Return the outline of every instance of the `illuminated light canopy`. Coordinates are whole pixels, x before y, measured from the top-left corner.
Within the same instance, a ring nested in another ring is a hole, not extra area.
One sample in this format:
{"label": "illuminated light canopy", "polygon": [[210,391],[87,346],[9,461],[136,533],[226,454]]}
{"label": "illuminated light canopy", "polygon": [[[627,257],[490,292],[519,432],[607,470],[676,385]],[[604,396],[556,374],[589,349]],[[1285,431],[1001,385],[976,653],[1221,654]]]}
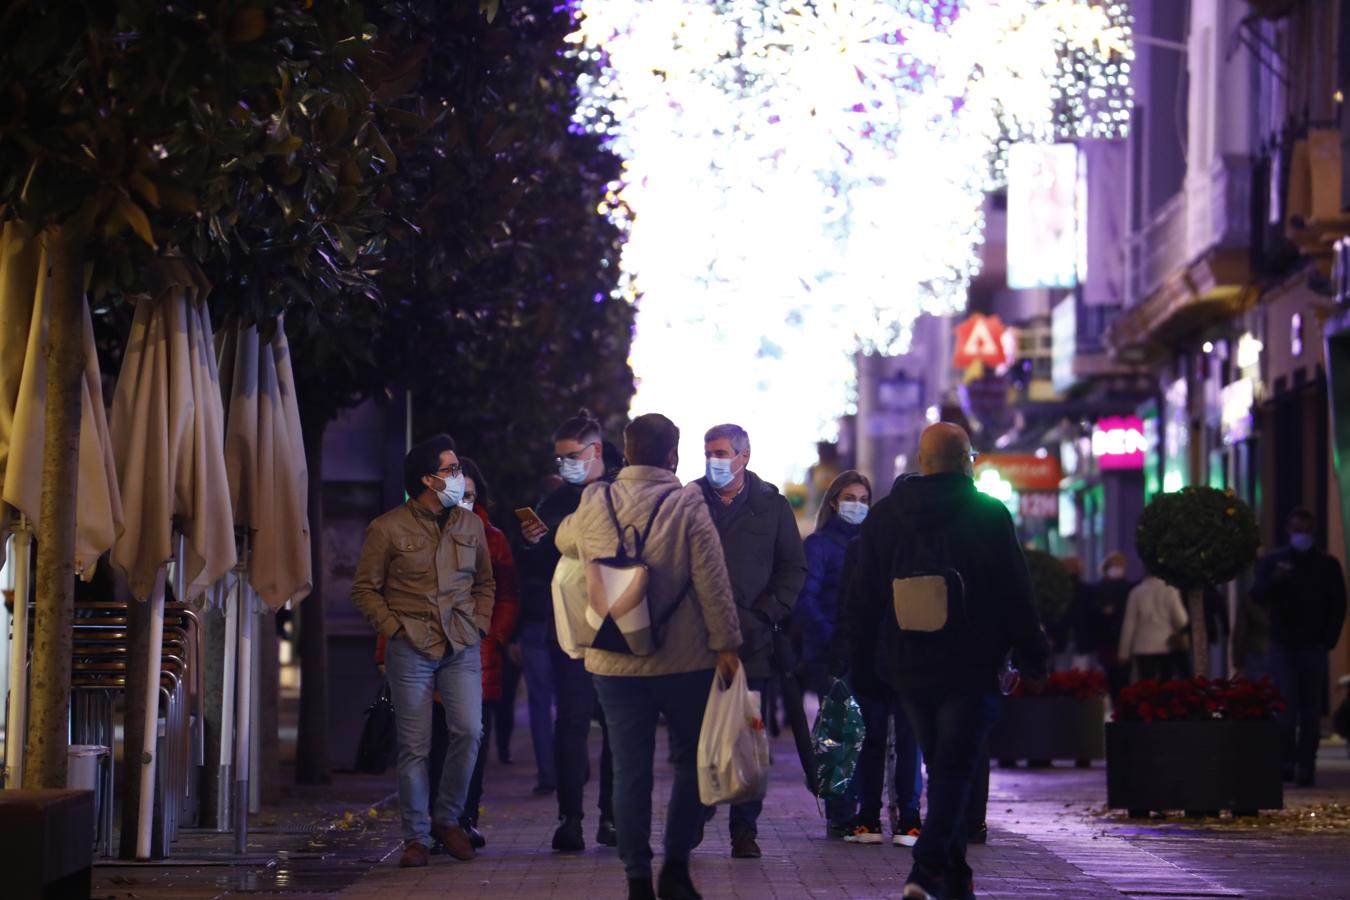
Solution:
{"label": "illuminated light canopy", "polygon": [[625,160],[623,173],[597,207],[629,231],[621,262],[625,295],[642,303],[632,361],[639,380],[636,408],[667,412],[687,431],[684,459],[694,458],[703,426],[737,420],[751,431],[758,468],[773,479],[799,474],[802,457],[847,406],[854,350],[904,351],[917,316],[958,312],[980,263],[985,192],[1001,185],[1011,143],[1122,135],[1130,117],[1131,22],[1127,3],[1063,0],[573,0],[578,27],[568,40],[593,69],[578,80],[577,127],[603,136]]}

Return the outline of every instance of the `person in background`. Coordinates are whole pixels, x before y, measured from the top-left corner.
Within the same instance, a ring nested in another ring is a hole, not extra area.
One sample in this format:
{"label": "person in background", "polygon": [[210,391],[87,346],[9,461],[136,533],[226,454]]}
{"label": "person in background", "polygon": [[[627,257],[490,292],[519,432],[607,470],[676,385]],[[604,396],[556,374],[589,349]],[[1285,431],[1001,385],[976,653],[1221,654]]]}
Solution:
{"label": "person in background", "polygon": [[[664,622],[655,652],[645,657],[587,648],[584,664],[593,675],[613,741],[618,850],[627,875],[629,900],[699,900],[689,872],[689,860],[702,823],[697,770],[697,745],[714,674],[729,680],[739,668],[740,627],[720,541],[698,486],[681,487],[677,475],[679,432],[672,421],[657,413],[636,418],[625,431],[625,453],[628,463],[610,486],[588,487],[575,514],[562,521],[556,536],[559,551],[584,563],[613,555],[617,538],[610,508],[621,526],[650,531],[643,548],[643,561],[648,570],[647,600],[653,623]],[[650,843],[654,756],[658,715],[667,722],[675,772],[664,828],[665,858],[653,893]]]}
{"label": "person in background", "polygon": [[[496,587],[483,521],[459,506],[466,484],[452,438],[442,433],[411,448],[404,459],[403,482],[409,500],[373,521],[368,527],[353,580],[351,600],[375,630],[389,641],[385,663],[395,711],[398,746],[399,803],[405,843],[400,867],[426,866],[433,837],[456,859],[471,860],[477,852],[460,823],[481,740],[482,700],[480,641],[490,630]],[[448,737],[443,774],[431,811],[428,768],[432,728],[433,694],[440,692]]]}
{"label": "person in background", "polygon": [[[973,478],[974,455],[966,430],[948,422],[927,427],[919,440],[919,476],[900,476],[888,497],[874,505],[860,532],[855,568],[847,590],[850,666],[854,672],[868,671],[894,689],[918,737],[928,769],[928,808],[902,895],[909,900],[965,900],[974,896],[973,874],[966,860],[969,805],[977,767],[1000,706],[999,673],[1010,651],[1024,678],[1034,683],[1044,678],[1049,649],[1035,609],[1030,573],[1010,515],[1002,503],[976,490]],[[933,589],[933,573],[940,571],[945,593]],[[903,628],[896,607],[906,611]]]}
{"label": "person in background", "polygon": [[1344,623],[1347,605],[1345,577],[1339,562],[1316,545],[1316,518],[1308,509],[1296,508],[1287,518],[1288,545],[1270,553],[1259,562],[1252,594],[1270,614],[1269,646],[1274,677],[1287,708],[1280,718],[1284,734],[1283,776],[1301,786],[1314,785],[1316,756],[1321,734],[1321,717],[1328,708],[1328,653],[1337,645]]}
{"label": "person in background", "polygon": [[807,677],[807,687],[823,697],[828,691],[831,680],[828,670],[829,656],[839,609],[839,598],[847,545],[857,534],[871,504],[871,485],[867,478],[855,470],[847,470],[836,476],[825,491],[816,516],[815,531],[803,541],[806,566],[806,577],[798,599],[794,617],[802,632],[802,665]]}
{"label": "person in background", "polygon": [[1104,558],[1101,569],[1102,578],[1092,589],[1092,605],[1087,636],[1087,652],[1092,653],[1106,674],[1110,695],[1114,701],[1129,682],[1130,660],[1119,657],[1119,646],[1128,598],[1136,583],[1126,578],[1128,561],[1123,553],[1114,550]]}
{"label": "person in background", "polygon": [[[556,700],[556,723],[552,733],[553,766],[546,775],[542,761],[539,792],[548,791],[547,774],[556,778],[559,822],[552,841],[554,851],[579,853],[585,849],[583,833],[583,793],[590,771],[588,738],[591,720],[600,711],[593,682],[582,661],[569,658],[559,647],[553,615],[552,580],[560,555],[554,541],[558,525],[576,510],[587,485],[613,482],[617,454],[607,453],[600,424],[587,409],[561,424],[553,435],[555,459],[564,484],[543,499],[537,510],[538,520],[521,523],[516,555],[523,605],[523,658],[537,758],[545,753],[540,739],[548,728],[548,697]],[[601,714],[602,743],[597,844],[616,846],[612,799],[612,758],[606,722]]]}
{"label": "person in background", "polygon": [[491,499],[490,489],[475,461],[467,457],[461,457],[461,464],[465,474],[465,490],[460,506],[476,515],[482,523],[486,533],[496,585],[496,593],[490,628],[480,644],[484,706],[482,742],[460,823],[476,848],[484,847],[487,841],[477,827],[483,790],[483,780],[487,748],[490,744],[495,705],[501,701],[503,693],[503,673],[506,650],[518,619],[520,603],[517,591],[515,568],[508,540],[503,532],[491,524],[488,515]]}
{"label": "person in background", "polygon": [[[736,424],[714,426],[705,435],[705,476],[695,481],[705,500],[722,545],[744,639],[740,651],[751,690],[767,697],[785,651],[780,645],[789,643],[787,632],[796,600],[805,580],[805,561],[801,539],[790,504],[777,488],[748,470],[752,450],[747,432]],[[762,856],[757,841],[757,821],[762,809],[762,800],[730,806],[731,857],[748,859]]]}
{"label": "person in background", "polygon": [[[459,457],[464,476],[464,493],[458,505],[467,511],[475,513],[482,522],[486,533],[496,588],[490,629],[480,643],[483,694],[482,739],[460,822],[472,845],[480,849],[486,845],[486,839],[477,828],[487,748],[490,742],[495,714],[494,706],[502,694],[501,678],[506,645],[516,625],[519,609],[514,567],[507,538],[488,519],[489,494],[487,484],[475,462],[467,457]],[[448,744],[448,734],[444,725],[444,709],[438,695],[433,700],[433,730],[429,762],[430,777],[429,796],[437,795]],[[384,675],[388,639],[382,634],[377,637],[376,662]]]}
{"label": "person in background", "polygon": [[1182,643],[1178,638],[1190,622],[1179,591],[1151,573],[1129,592],[1118,647],[1118,659],[1126,665],[1134,665],[1136,680],[1155,679],[1161,681],[1184,677],[1184,662],[1178,649]]}

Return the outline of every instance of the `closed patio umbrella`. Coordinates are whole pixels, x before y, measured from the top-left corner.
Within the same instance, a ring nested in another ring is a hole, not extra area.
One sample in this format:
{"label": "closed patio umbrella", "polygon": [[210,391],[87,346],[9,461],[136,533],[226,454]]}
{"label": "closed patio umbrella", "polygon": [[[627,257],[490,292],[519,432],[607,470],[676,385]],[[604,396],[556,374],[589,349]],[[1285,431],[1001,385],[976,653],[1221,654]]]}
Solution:
{"label": "closed patio umbrella", "polygon": [[[24,732],[27,710],[26,642],[28,631],[26,602],[30,583],[29,550],[33,534],[39,524],[47,383],[45,348],[49,317],[49,275],[43,240],[19,221],[0,224],[0,471],[3,482],[0,528],[15,535],[15,604],[10,653],[8,729],[6,739],[7,787],[16,788],[22,783]],[[76,507],[76,571],[87,580],[100,556],[112,547],[124,524],[89,308],[86,301],[83,308],[84,363]]]}
{"label": "closed patio umbrella", "polygon": [[256,669],[254,592],[273,611],[307,596],[312,586],[310,543],[307,503],[308,477],[290,356],[282,322],[279,318],[269,339],[264,339],[256,326],[240,326],[225,333],[219,352],[221,382],[226,404],[225,458],[234,519],[243,552],[239,561],[238,601],[228,609],[227,634],[235,635],[233,649],[227,637],[220,754],[222,789],[228,784],[232,750],[234,763],[236,852],[246,849],[251,730],[255,713],[251,706],[253,676]]}
{"label": "closed patio umbrella", "polygon": [[223,411],[209,317],[203,300],[210,287],[196,266],[182,259],[163,259],[148,274],[150,293],[137,303],[132,329],[115,393],[112,421],[113,446],[127,529],[114,547],[113,562],[126,576],[134,597],[151,603],[143,751],[137,824],[136,857],[149,859],[155,764],[155,745],[166,564],[174,558],[178,601],[191,600],[228,573],[236,563],[233,521],[223,449]]}

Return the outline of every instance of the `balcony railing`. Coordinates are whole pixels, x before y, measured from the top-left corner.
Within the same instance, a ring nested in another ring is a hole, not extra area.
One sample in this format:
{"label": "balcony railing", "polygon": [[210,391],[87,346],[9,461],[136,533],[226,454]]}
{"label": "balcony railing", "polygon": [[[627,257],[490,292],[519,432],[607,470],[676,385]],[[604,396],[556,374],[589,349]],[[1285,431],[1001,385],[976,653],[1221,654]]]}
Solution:
{"label": "balcony railing", "polygon": [[1143,229],[1131,236],[1128,249],[1126,289],[1126,307],[1132,307],[1143,301],[1159,289],[1167,278],[1212,249],[1247,248],[1251,239],[1252,160],[1245,156],[1231,155],[1216,158],[1208,176],[1190,179],[1185,189],[1166,202]]}

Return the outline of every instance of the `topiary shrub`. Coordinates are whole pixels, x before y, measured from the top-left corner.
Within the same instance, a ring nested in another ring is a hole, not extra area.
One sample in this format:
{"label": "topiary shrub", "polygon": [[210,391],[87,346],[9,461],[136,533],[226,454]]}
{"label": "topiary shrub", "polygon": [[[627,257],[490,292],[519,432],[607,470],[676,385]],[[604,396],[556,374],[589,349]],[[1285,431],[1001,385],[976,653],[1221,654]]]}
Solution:
{"label": "topiary shrub", "polygon": [[1072,601],[1073,585],[1069,571],[1061,561],[1051,554],[1040,550],[1027,550],[1026,555],[1038,614],[1044,623],[1054,623],[1063,619],[1068,613]]}
{"label": "topiary shrub", "polygon": [[1137,551],[1148,571],[1182,591],[1186,596],[1191,625],[1193,659],[1197,675],[1208,675],[1208,643],[1203,614],[1203,590],[1235,579],[1255,561],[1260,541],[1257,524],[1251,508],[1231,491],[1222,491],[1208,487],[1187,487],[1180,491],[1156,496],[1141,515],[1136,532]]}
{"label": "topiary shrub", "polygon": [[1255,560],[1259,544],[1259,533],[1252,509],[1233,493],[1206,487],[1186,487],[1179,492],[1157,495],[1145,510],[1138,521],[1136,539],[1139,556],[1150,572],[1183,591],[1226,583],[1239,575]]}

